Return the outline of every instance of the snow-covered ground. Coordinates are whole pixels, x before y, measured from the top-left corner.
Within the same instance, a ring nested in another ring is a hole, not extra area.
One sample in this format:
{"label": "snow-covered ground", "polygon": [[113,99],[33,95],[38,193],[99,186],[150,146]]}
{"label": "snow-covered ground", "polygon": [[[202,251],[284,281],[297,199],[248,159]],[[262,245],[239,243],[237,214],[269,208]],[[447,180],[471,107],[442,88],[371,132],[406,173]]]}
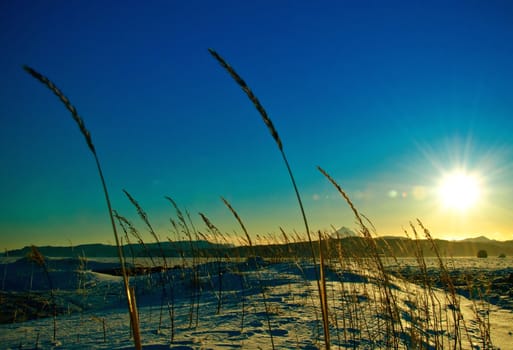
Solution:
{"label": "snow-covered ground", "polygon": [[[218,261],[211,259],[193,267],[189,264],[160,273],[143,274],[131,277],[131,284],[136,288],[143,349],[271,349],[273,343],[276,349],[314,349],[325,348],[315,269],[310,262],[294,261],[270,263],[259,259],[247,261]],[[419,283],[407,282],[399,273],[389,274],[386,285],[378,273],[369,268],[372,264],[353,263],[333,264],[326,274],[331,343],[332,348],[384,349],[396,346],[402,350],[422,346],[429,348],[450,348],[461,341],[462,349],[510,348],[513,341],[513,314],[511,308],[500,300],[509,300],[510,295],[494,295],[491,287],[480,297],[493,303],[468,298],[471,293],[460,288],[455,298],[436,280],[440,274],[435,262],[428,271],[434,287],[429,291]],[[71,259],[47,259],[48,276],[41,266],[25,258],[0,264],[1,290],[0,311],[3,323],[0,327],[0,349],[48,349],[56,347],[64,349],[118,349],[133,348],[121,277],[94,271],[108,271],[118,264],[112,262]],[[490,282],[507,284],[511,266],[510,258],[498,260],[467,259],[466,268],[476,276],[488,273]],[[412,272],[415,261],[402,260],[403,264],[389,267],[397,272]],[[59,314],[55,320],[56,332],[54,341],[53,301],[52,294]],[[453,265],[464,265],[463,260],[454,259]],[[449,271],[464,271],[465,267],[459,266]],[[501,276],[493,276],[490,271],[499,271]],[[391,321],[390,314],[397,314],[397,319]],[[461,336],[461,340],[455,339],[454,334]],[[50,282],[54,290],[50,294]]]}

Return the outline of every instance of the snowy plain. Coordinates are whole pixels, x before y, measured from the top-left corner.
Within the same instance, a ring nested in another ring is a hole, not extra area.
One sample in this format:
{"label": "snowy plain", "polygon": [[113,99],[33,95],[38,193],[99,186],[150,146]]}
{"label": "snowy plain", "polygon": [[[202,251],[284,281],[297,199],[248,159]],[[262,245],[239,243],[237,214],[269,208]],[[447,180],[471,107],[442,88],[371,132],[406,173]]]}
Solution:
{"label": "snowy plain", "polygon": [[[183,260],[164,272],[141,273],[130,278],[131,285],[135,286],[144,349],[271,349],[273,345],[277,349],[324,349],[324,339],[316,278],[316,267],[309,261],[266,261],[262,259],[234,260],[224,258],[199,261]],[[383,298],[383,285],[377,273],[361,262],[332,263],[326,270],[326,275],[330,322],[331,347],[335,349],[386,349],[395,346],[401,349],[416,348],[453,348],[454,342],[452,311],[457,307],[461,336],[460,343],[462,349],[510,349],[513,341],[513,309],[509,300],[512,289],[495,289],[490,287],[478,298],[465,288],[457,289],[458,306],[454,304],[447,289],[435,284],[430,294],[422,285],[404,277],[415,268],[414,258],[387,261],[390,271],[387,290],[392,291],[399,318],[394,321],[387,320]],[[0,268],[1,286],[0,312],[3,316],[0,328],[0,349],[133,349],[122,278],[108,273],[120,264],[113,259],[46,259],[48,275],[42,267],[27,259],[3,258]],[[494,283],[508,285],[513,261],[510,257],[503,259],[455,258],[446,263],[450,272],[472,272],[473,278],[486,277],[490,285]],[[434,282],[440,273],[435,259],[426,259],[429,275]],[[390,324],[395,326],[396,344],[390,338]],[[58,315],[55,319],[55,340],[54,335],[53,307],[55,303]],[[422,305],[435,311],[422,310]]]}

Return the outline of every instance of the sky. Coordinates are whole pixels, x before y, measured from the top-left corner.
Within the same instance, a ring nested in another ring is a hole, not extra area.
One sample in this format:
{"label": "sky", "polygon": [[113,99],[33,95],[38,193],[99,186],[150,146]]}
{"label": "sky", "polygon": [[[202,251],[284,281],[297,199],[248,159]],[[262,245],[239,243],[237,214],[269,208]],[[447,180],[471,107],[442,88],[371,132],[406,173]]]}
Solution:
{"label": "sky", "polygon": [[170,196],[189,213],[197,230],[206,231],[198,213],[203,213],[222,231],[236,238],[242,231],[220,198],[224,197],[234,206],[252,237],[281,236],[280,229],[303,235],[305,230],[291,182],[279,150],[253,104],[207,50],[212,47],[232,65],[258,97],[278,131],[300,191],[311,229],[329,232],[340,227],[358,228],[349,206],[316,167],[323,167],[349,195],[356,207],[372,221],[378,235],[412,234],[410,223],[420,219],[436,238],[455,239],[482,235],[499,240],[513,240],[513,2],[507,1],[166,1],[3,1],[0,5],[0,164],[0,250],[32,245],[75,245],[85,243],[115,243],[94,159],[74,121],[55,95],[21,69],[25,63],[49,77],[71,100],[86,124],[98,153],[114,208],[132,221],[149,241],[146,229],[123,192],[124,188],[141,204],[161,239],[179,239],[169,222],[176,214],[164,196]]}

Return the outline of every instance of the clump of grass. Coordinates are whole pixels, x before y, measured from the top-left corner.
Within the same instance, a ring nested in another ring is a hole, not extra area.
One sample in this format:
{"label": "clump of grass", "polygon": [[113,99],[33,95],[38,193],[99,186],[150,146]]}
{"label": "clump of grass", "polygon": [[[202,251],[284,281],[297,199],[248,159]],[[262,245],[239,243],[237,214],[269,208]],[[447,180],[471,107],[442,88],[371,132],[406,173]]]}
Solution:
{"label": "clump of grass", "polygon": [[32,245],[31,250],[27,256],[29,260],[34,262],[43,269],[50,289],[50,295],[52,303],[53,325],[53,342],[56,342],[57,322],[56,323],[57,311],[57,305],[55,299],[53,284],[48,268],[45,257],[43,255],[37,248],[36,246]]}
{"label": "clump of grass", "polygon": [[[190,298],[189,324],[189,328],[191,328],[194,320],[195,327],[197,327],[199,320],[199,304],[201,295],[200,280],[199,282],[198,259],[199,253],[194,241],[194,239],[198,240],[198,235],[187,212],[185,215],[176,202],[169,195],[164,198],[170,202],[174,209],[178,219],[178,223],[171,221],[178,232],[181,231],[187,238],[189,242],[192,255],[192,286]],[[196,309],[196,317],[194,317],[194,312]],[[186,218],[186,216],[189,220],[189,223]]]}
{"label": "clump of grass", "polygon": [[[171,342],[174,342],[175,330],[175,321],[174,316],[175,304],[174,291],[171,279],[169,278],[167,260],[160,244],[159,245],[159,249],[162,257],[165,261],[163,268],[156,259],[139,232],[132,222],[125,217],[115,212],[115,216],[126,237],[127,242],[131,242],[128,233],[135,238],[144,251],[144,256],[148,258],[153,269],[149,269],[146,276],[147,280],[147,284],[150,289],[154,287],[153,275],[152,271],[157,271],[158,280],[157,284],[161,289],[161,295],[159,313],[159,321],[156,333],[160,334],[162,329],[164,306],[166,302],[171,324]],[[150,227],[159,243],[160,242],[150,223],[147,215],[137,201],[127,192],[125,192],[132,203],[136,208],[141,218],[145,221],[146,225]],[[167,299],[167,293],[166,286],[170,285],[171,306]],[[151,314],[151,307],[150,309],[150,316]]]}
{"label": "clump of grass", "polygon": [[[223,237],[222,233],[219,230],[208,218],[205,214],[199,213],[201,218],[207,227],[207,228],[212,235],[213,241],[216,245],[216,259],[218,278],[218,292],[217,294],[218,302],[216,314],[220,314],[223,300],[223,283],[222,285],[223,277],[223,273],[221,265],[221,253],[219,247],[219,241],[217,237]],[[204,236],[204,237],[208,242],[208,237]]]}
{"label": "clump of grass", "polygon": [[[199,215],[205,224],[210,235],[204,235],[203,237],[208,241],[214,242],[217,246],[216,253],[216,257],[218,277],[218,299],[217,314],[221,314],[221,308],[223,304],[223,277],[225,268],[221,266],[223,255],[227,264],[231,263],[231,258],[236,258],[241,259],[240,255],[231,256],[225,252],[223,253],[221,245],[222,243],[231,245],[233,242],[229,241],[229,234],[223,234],[215,224],[203,213],[199,213]],[[246,297],[245,295],[247,286],[245,277],[240,268],[240,264],[235,264],[234,268],[234,272],[238,275],[240,283],[240,294],[241,312],[240,333],[244,331],[244,324],[246,313]]]}
{"label": "clump of grass", "polygon": [[[162,318],[164,302],[167,298],[167,294],[166,285],[170,285],[171,293],[171,298],[172,304],[170,309],[168,303],[168,310],[171,321],[171,339],[174,340],[174,299],[173,286],[169,280],[168,271],[168,263],[162,245],[158,236],[150,222],[149,218],[147,214],[138,202],[127,190],[123,190],[123,191],[129,200],[136,209],[139,216],[146,226],[150,234],[154,239],[157,244],[163,264],[163,268],[158,275],[160,279],[161,289],[162,287],[161,302],[159,320],[159,324],[157,332],[160,333],[162,322]],[[139,241],[143,242],[141,235],[137,234]],[[152,260],[156,268],[157,266],[152,258]],[[131,230],[136,234],[137,230]],[[150,256],[152,255],[148,252]]]}
{"label": "clump of grass", "polygon": [[452,315],[454,331],[453,330],[454,343],[452,347],[462,349],[462,339],[460,328],[462,324],[468,338],[469,343],[473,348],[472,340],[469,334],[465,320],[461,312],[459,296],[457,294],[456,289],[445,264],[444,263],[438,248],[432,237],[430,232],[419,219],[417,223],[423,231],[426,237],[431,244],[438,260],[442,281],[449,291],[448,298],[448,305]]}
{"label": "clump of grass", "polygon": [[23,69],[53,92],[70,112],[73,119],[76,123],[85,139],[87,145],[93,156],[95,161],[105,197],[109,216],[116,244],[124,282],[125,292],[134,340],[135,349],[142,349],[140,336],[139,323],[136,303],[130,291],[130,287],[128,277],[125,266],[124,258],[120,241],[117,231],[110,199],[106,183],[97,153],[93,143],[91,135],[84,122],[71,102],[53,82],[43,75],[32,68],[25,65]]}
{"label": "clump of grass", "polygon": [[[275,349],[274,341],[270,317],[270,313],[267,301],[267,297],[265,291],[265,289],[262,283],[262,279],[259,272],[259,268],[258,264],[257,259],[255,259],[256,265],[257,277],[260,289],[265,310],[266,317],[271,344],[273,350]],[[256,258],[256,254],[254,253],[252,240],[242,220],[235,209],[232,206],[225,198],[221,198],[223,202],[236,219],[244,233],[248,242],[249,246],[253,253],[253,257]]]}
{"label": "clump of grass", "polygon": [[387,328],[387,338],[392,340],[392,344],[389,345],[398,348],[398,339],[396,327],[397,322],[402,329],[401,321],[399,314],[398,307],[391,289],[391,284],[378,250],[376,243],[364,221],[365,217],[361,215],[345,191],[340,186],[325,170],[320,167],[317,168],[333,185],[345,200],[353,212],[363,236],[368,244],[371,251],[371,255],[376,266],[382,282],[381,285],[384,299],[383,304],[385,306],[388,322],[386,322]]}
{"label": "clump of grass", "polygon": [[[426,344],[429,344],[431,336],[430,332],[425,331],[431,325],[433,330],[432,335],[436,349],[440,347],[443,341],[439,335],[443,327],[441,319],[441,305],[440,301],[436,296],[433,289],[433,284],[429,277],[429,275],[426,263],[419,241],[417,230],[413,223],[410,223],[411,230],[413,231],[414,235],[415,248],[414,253],[420,273],[421,285],[423,288],[423,295],[417,297],[422,298],[420,302],[424,310],[424,323],[419,327],[424,335]],[[408,236],[407,232],[405,231],[406,235]]]}

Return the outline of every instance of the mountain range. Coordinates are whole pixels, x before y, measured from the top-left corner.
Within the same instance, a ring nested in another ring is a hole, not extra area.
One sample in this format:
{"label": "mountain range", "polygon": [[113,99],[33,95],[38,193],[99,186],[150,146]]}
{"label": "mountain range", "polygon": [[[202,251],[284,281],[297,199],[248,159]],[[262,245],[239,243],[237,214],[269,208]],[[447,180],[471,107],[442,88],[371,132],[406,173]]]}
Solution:
{"label": "mountain range", "polygon": [[[143,257],[152,256],[156,257],[164,255],[171,257],[210,257],[217,256],[244,257],[254,255],[272,258],[277,256],[286,257],[307,257],[311,255],[311,248],[309,242],[297,242],[285,244],[258,245],[253,247],[211,243],[204,240],[184,241],[140,244],[131,244],[123,246],[125,256]],[[423,239],[415,240],[406,237],[384,236],[373,239],[379,254],[386,256],[405,257],[414,256],[415,252],[421,251],[425,257],[435,256],[436,252],[433,248],[433,242],[436,246],[439,254],[446,257],[469,256],[477,256],[478,250],[486,250],[490,257],[496,257],[500,255],[513,256],[513,241],[497,241],[489,239],[483,236],[456,241],[435,239],[431,241]],[[324,241],[325,250],[333,250],[327,253],[336,256],[340,253],[346,256],[365,256],[370,254],[369,242],[349,229],[343,227],[334,235]],[[113,257],[117,256],[117,246],[101,244],[85,244],[69,247],[40,246],[36,248],[45,256],[54,257]],[[7,251],[0,256],[25,256],[31,251],[31,247],[24,248]],[[314,242],[314,249],[318,250],[319,246],[318,242]]]}

